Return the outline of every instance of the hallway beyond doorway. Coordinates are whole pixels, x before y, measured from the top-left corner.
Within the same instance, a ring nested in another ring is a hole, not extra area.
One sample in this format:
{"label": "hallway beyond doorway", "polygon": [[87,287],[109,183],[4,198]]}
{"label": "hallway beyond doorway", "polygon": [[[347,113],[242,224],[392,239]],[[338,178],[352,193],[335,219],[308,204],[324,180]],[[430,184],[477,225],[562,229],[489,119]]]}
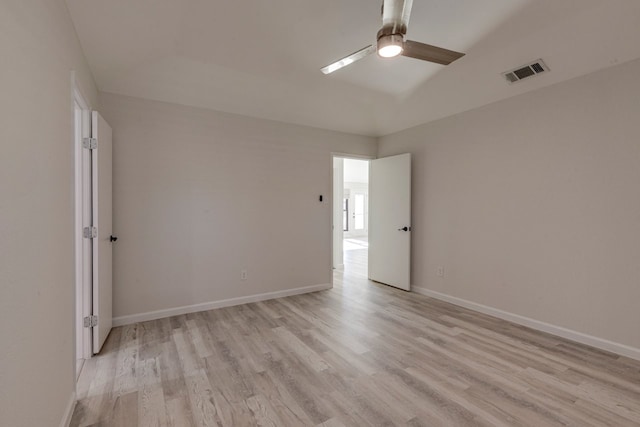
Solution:
{"label": "hallway beyond doorway", "polygon": [[363,237],[344,238],[343,249],[345,251],[363,249],[368,249],[368,236],[361,236]]}
{"label": "hallway beyond doorway", "polygon": [[343,241],[343,254],[344,265],[341,270],[346,274],[366,279],[368,276],[368,236],[359,237],[345,238]]}

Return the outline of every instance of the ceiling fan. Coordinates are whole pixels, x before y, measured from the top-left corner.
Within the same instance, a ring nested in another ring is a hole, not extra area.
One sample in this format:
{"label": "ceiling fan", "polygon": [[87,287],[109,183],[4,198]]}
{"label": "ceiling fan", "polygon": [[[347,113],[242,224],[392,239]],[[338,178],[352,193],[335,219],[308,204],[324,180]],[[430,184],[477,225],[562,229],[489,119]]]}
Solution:
{"label": "ceiling fan", "polygon": [[413,0],[383,0],[382,11],[382,28],[378,31],[376,44],[370,45],[351,54],[321,69],[324,74],[329,74],[367,56],[372,53],[377,51],[378,55],[385,58],[390,58],[400,55],[445,65],[449,64],[466,54],[418,42],[405,39]]}

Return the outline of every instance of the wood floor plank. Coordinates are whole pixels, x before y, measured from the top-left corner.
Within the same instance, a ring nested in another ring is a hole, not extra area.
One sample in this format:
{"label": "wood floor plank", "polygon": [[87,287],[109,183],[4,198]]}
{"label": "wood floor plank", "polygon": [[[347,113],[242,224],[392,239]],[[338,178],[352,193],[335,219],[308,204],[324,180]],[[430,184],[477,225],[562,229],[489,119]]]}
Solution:
{"label": "wood floor plank", "polygon": [[138,392],[136,391],[124,395],[120,395],[116,398],[111,417],[108,424],[115,427],[125,427],[138,424]]}
{"label": "wood floor plank", "polygon": [[314,425],[310,419],[300,406],[293,398],[284,385],[274,379],[270,371],[266,371],[255,375],[256,389],[267,398],[280,420],[282,420],[284,425]]}
{"label": "wood floor plank", "polygon": [[191,412],[188,396],[178,396],[170,399],[166,399],[168,425],[171,427],[191,427],[195,426]]}
{"label": "wood floor plank", "polygon": [[370,282],[366,278],[366,249],[345,251],[345,270],[336,270],[331,290],[156,320],[113,329],[101,354],[85,362],[78,384],[78,400],[70,426],[165,426],[169,427],[214,426],[323,426],[327,427],[381,425],[430,426],[640,426],[640,362],[517,325],[444,302]]}
{"label": "wood floor plank", "polygon": [[137,370],[141,372],[138,383],[138,425],[145,427],[167,427],[167,413],[161,378],[159,363],[157,358],[148,358],[139,362]]}
{"label": "wood floor plank", "polygon": [[212,387],[208,379],[204,369],[192,371],[185,379],[190,403],[191,412],[197,426],[207,427],[221,425],[222,423],[214,402]]}
{"label": "wood floor plank", "polygon": [[283,424],[282,422],[269,402],[264,396],[258,394],[247,399],[247,405],[252,412],[256,425],[267,427],[277,427]]}

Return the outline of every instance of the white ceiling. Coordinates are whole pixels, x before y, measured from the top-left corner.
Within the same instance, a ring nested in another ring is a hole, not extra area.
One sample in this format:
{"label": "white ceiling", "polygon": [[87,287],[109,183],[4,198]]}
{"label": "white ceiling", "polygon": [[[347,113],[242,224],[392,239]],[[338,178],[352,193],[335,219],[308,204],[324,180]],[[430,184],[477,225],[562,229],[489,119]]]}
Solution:
{"label": "white ceiling", "polygon": [[[82,45],[100,91],[115,93],[372,136],[380,136],[480,106],[640,57],[640,0],[415,0],[407,38],[468,53],[465,57],[447,67],[403,57],[386,61],[374,55],[325,77],[319,68],[373,42],[381,21],[379,0],[237,0],[66,0]],[[539,58],[544,59],[552,72],[514,85],[506,84],[499,73]]]}

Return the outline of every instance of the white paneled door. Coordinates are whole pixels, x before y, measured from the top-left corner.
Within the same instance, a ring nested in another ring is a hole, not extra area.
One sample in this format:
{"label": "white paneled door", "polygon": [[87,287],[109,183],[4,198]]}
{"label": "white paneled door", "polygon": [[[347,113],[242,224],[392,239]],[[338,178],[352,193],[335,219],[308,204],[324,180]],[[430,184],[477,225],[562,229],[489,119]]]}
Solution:
{"label": "white paneled door", "polygon": [[411,198],[411,154],[408,153],[370,161],[369,213],[369,279],[409,291],[410,289]]}
{"label": "white paneled door", "polygon": [[93,314],[97,319],[97,324],[93,328],[93,353],[99,352],[112,327],[112,245],[113,241],[112,232],[112,131],[110,127],[97,111],[93,111],[92,116],[92,137],[97,142],[97,147],[92,150],[92,215],[93,225],[97,230],[97,236],[93,238],[93,283],[92,288]]}

